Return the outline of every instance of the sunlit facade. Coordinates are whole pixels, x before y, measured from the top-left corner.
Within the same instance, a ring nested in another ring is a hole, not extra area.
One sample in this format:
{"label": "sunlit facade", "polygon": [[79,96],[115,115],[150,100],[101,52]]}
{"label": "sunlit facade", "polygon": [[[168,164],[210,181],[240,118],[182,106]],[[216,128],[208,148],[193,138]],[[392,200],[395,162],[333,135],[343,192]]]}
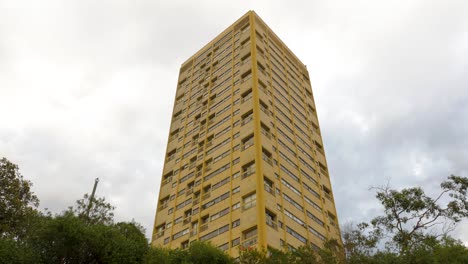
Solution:
{"label": "sunlit facade", "polygon": [[233,256],[237,256],[239,245],[281,248],[286,247],[297,247],[306,243],[320,247],[326,238],[340,238],[337,216],[309,75],[305,66],[252,10],[251,10],[185,62],[181,66],[168,141],[152,240],[153,245],[174,248],[185,248],[193,241],[208,241]]}

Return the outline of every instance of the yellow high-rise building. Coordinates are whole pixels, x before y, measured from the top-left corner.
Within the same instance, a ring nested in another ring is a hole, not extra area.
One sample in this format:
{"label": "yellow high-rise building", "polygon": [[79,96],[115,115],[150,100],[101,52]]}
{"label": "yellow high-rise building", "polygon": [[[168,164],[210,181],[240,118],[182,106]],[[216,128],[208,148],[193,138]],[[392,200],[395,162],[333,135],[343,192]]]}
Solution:
{"label": "yellow high-rise building", "polygon": [[169,135],[152,240],[153,245],[174,248],[185,248],[193,241],[208,241],[233,256],[238,256],[238,245],[281,248],[286,247],[296,247],[309,243],[320,248],[326,238],[341,239],[323,144],[308,72],[306,67],[253,11],[250,11],[181,65]]}

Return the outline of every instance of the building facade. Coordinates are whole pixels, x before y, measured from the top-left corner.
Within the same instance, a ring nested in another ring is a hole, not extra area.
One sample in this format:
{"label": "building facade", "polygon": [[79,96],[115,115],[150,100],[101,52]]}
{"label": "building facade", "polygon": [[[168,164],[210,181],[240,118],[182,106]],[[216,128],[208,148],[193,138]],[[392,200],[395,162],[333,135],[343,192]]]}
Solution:
{"label": "building facade", "polygon": [[308,72],[305,66],[252,10],[237,21],[183,64],[180,70],[153,233],[152,244],[172,248],[186,248],[192,240],[207,241],[234,256],[238,255],[238,245],[281,248],[286,247],[296,247],[309,243],[320,248],[326,238],[340,239],[340,234],[330,180]]}

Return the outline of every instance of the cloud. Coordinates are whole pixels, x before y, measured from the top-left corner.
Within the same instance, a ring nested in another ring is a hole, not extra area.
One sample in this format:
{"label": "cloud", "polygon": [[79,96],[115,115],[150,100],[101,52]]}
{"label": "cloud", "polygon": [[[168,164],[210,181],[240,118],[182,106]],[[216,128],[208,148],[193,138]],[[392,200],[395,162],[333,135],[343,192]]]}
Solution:
{"label": "cloud", "polygon": [[[104,196],[117,206],[116,218],[127,220],[134,218],[146,227],[148,237],[152,228],[179,66],[183,62],[248,10],[254,9],[304,63],[308,65],[310,73],[339,215],[341,222],[369,220],[381,210],[368,188],[388,182],[398,188],[419,185],[434,193],[439,183],[449,174],[468,175],[468,93],[466,89],[468,85],[468,20],[463,12],[468,7],[466,2],[412,1],[360,1],[351,3],[346,1],[257,1],[253,4],[216,1],[200,1],[196,4],[188,1],[157,2],[153,1],[41,1],[3,1],[0,7],[0,135],[0,154],[19,164],[23,174],[34,182],[34,189],[41,200],[41,206],[59,212],[91,190],[94,178],[99,177],[98,195]],[[467,242],[468,234],[464,222],[455,235]]]}

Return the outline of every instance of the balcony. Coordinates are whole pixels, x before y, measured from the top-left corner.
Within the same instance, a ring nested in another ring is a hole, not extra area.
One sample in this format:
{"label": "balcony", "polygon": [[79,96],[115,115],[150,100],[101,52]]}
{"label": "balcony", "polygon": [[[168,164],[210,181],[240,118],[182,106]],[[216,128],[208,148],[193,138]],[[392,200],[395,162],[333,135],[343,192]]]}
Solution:
{"label": "balcony", "polygon": [[258,79],[262,81],[264,83],[268,83],[270,79],[270,77],[269,77],[267,72],[263,70],[259,69],[257,72]]}
{"label": "balcony", "polygon": [[249,116],[243,119],[242,118],[241,125],[242,126],[243,126],[253,120],[253,114]]}
{"label": "balcony", "polygon": [[202,200],[205,200],[211,197],[211,192],[209,192],[204,194],[203,193]]}
{"label": "balcony", "polygon": [[251,208],[256,206],[256,200],[254,200],[243,204],[242,207],[242,211],[245,211]]}
{"label": "balcony", "polygon": [[275,193],[273,187],[266,183],[265,182],[264,187],[265,191],[269,193],[274,196],[275,196]]}
{"label": "balcony", "polygon": [[251,168],[253,169],[249,169],[242,172],[241,177],[243,179],[249,177],[250,175],[255,174],[256,171],[255,168]]}
{"label": "balcony", "polygon": [[256,236],[246,239],[242,242],[242,246],[245,247],[251,247],[257,244],[257,236]]}
{"label": "balcony", "polygon": [[261,134],[263,134],[266,138],[271,139],[271,133],[268,131],[264,129],[261,129]]}
{"label": "balcony", "polygon": [[274,165],[273,164],[271,157],[268,156],[264,153],[262,153],[262,159],[267,163],[270,165]]}
{"label": "balcony", "polygon": [[160,231],[156,233],[156,238],[160,238],[160,237],[164,236],[164,232],[165,234],[164,230]]}
{"label": "balcony", "polygon": [[172,180],[173,177],[169,177],[165,179],[162,181],[162,186],[163,186],[173,181]]}
{"label": "balcony", "polygon": [[320,166],[320,172],[327,177],[328,177],[328,173],[324,168]]}
{"label": "balcony", "polygon": [[209,225],[208,227],[208,223],[201,225],[200,228],[200,232],[202,232],[208,229]]}
{"label": "balcony", "polygon": [[250,147],[254,145],[254,139],[252,136],[252,138],[245,142],[244,141],[241,148],[241,152],[242,151],[249,148]]}
{"label": "balcony", "polygon": [[240,58],[246,58],[248,57],[251,51],[250,48],[248,48],[244,46],[245,47],[240,50]]}
{"label": "balcony", "polygon": [[167,208],[169,203],[167,202],[162,204],[161,203],[160,210],[166,209],[164,208]]}
{"label": "balcony", "polygon": [[274,220],[270,219],[267,218],[266,223],[267,225],[271,227],[275,230],[279,229],[278,228],[277,224]]}

